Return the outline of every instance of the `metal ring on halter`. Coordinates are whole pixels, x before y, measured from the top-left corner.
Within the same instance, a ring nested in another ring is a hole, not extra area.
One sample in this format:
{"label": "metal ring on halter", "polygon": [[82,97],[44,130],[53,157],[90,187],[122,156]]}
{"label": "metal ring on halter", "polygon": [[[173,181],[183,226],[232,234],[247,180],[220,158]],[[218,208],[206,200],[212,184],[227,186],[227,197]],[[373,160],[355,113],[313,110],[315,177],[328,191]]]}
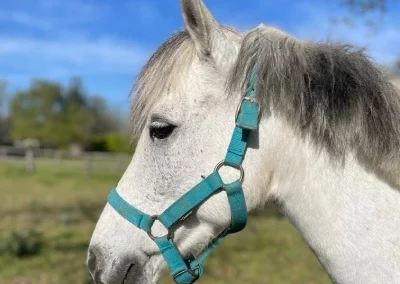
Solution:
{"label": "metal ring on halter", "polygon": [[[153,222],[151,226],[150,231],[147,232],[148,236],[154,241],[156,238],[160,238],[159,237],[155,237],[151,232],[151,229],[154,224],[154,223],[157,219],[158,221],[159,215],[153,215],[152,217],[151,215],[151,220],[152,218]],[[167,237],[168,241],[169,240],[173,238],[173,230],[172,232],[171,228],[166,228],[168,232],[164,237]]]}
{"label": "metal ring on halter", "polygon": [[194,270],[190,269],[186,269],[181,271],[180,271],[173,275],[174,280],[175,279],[180,276],[186,273],[187,272],[192,276],[196,278],[196,277],[200,277],[199,276]]}
{"label": "metal ring on halter", "polygon": [[[236,110],[235,119],[236,122],[239,115],[243,101],[246,100],[251,102],[252,103],[258,103],[258,102],[255,98],[251,98],[251,97],[246,96],[242,98]],[[258,114],[260,111],[260,109],[258,109]]]}
{"label": "metal ring on halter", "polygon": [[242,166],[240,165],[239,169],[230,165],[225,163],[225,160],[224,160],[220,162],[216,165],[216,166],[214,170],[214,172],[219,172],[219,171],[223,166],[227,166],[235,169],[240,171],[240,175],[239,180],[242,184],[244,180],[244,170]]}

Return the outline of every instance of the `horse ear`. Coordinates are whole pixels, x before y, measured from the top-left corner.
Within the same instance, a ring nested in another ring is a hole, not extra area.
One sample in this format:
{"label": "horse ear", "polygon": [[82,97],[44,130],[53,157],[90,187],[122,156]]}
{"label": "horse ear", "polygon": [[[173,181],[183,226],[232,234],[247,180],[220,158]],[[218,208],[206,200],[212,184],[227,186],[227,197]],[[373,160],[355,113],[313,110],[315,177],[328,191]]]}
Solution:
{"label": "horse ear", "polygon": [[185,26],[195,44],[198,53],[200,57],[205,57],[209,56],[211,52],[210,39],[212,30],[218,26],[218,25],[214,18],[208,9],[201,0],[180,0]]}

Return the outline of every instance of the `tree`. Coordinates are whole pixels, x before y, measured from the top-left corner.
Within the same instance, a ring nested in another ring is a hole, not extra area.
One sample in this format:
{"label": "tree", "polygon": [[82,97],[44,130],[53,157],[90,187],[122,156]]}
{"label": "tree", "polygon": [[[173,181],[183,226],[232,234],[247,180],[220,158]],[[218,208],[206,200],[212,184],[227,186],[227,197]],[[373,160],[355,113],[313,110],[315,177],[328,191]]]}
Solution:
{"label": "tree", "polygon": [[[347,6],[355,12],[362,15],[365,15],[372,12],[379,12],[384,13],[387,9],[388,2],[390,2],[390,0],[340,0],[343,4]],[[391,1],[395,1],[397,0],[393,0]]]}
{"label": "tree", "polygon": [[63,144],[66,145],[74,143],[84,146],[89,142],[92,134],[92,129],[95,122],[95,119],[87,105],[87,96],[80,78],[74,76],[70,81],[63,96],[63,128],[64,132],[63,135],[64,139]]}
{"label": "tree", "polygon": [[8,96],[7,95],[7,82],[4,80],[0,80],[0,144],[2,144],[8,141],[9,124],[9,120],[6,116],[5,108],[7,103]]}
{"label": "tree", "polygon": [[72,77],[70,81],[65,93],[64,98],[64,103],[66,106],[71,105],[76,105],[83,106],[83,107],[87,105],[86,91],[84,89],[83,83],[81,79],[78,77]]}
{"label": "tree", "polygon": [[6,98],[7,86],[7,82],[4,80],[0,80],[0,117],[4,116],[3,115],[4,108],[5,106]]}
{"label": "tree", "polygon": [[60,84],[43,80],[34,80],[28,90],[20,91],[15,94],[11,102],[10,116],[12,125],[11,135],[13,140],[17,140],[34,139],[40,141],[41,145],[47,147],[60,147],[64,148],[76,143],[82,147],[86,147],[93,139],[111,132],[115,132],[119,130],[118,120],[109,112],[107,104],[101,97],[97,96],[89,97],[84,89],[82,81],[78,78],[72,78],[69,84],[64,88]]}
{"label": "tree", "polygon": [[[373,19],[373,17],[379,15],[379,19],[387,12],[390,4],[395,2],[399,2],[400,0],[338,0],[347,7],[358,16],[364,17],[366,20],[366,24],[372,27],[377,27],[379,24],[379,20]],[[394,64],[394,73],[400,75],[400,57]]]}
{"label": "tree", "polygon": [[34,80],[31,85],[30,89],[23,91],[18,91],[14,96],[10,104],[11,139],[16,140],[35,139],[40,141],[43,145],[52,146],[62,143],[62,139],[63,131],[59,126],[62,119],[62,88],[59,84],[42,80]]}
{"label": "tree", "polygon": [[340,19],[340,20],[335,18],[331,20],[335,23],[343,23],[350,26],[354,25],[354,18],[362,19],[364,20],[364,24],[372,29],[377,29],[386,13],[390,4],[400,0],[336,0],[342,5],[348,9],[352,14],[351,16],[346,16]]}
{"label": "tree", "polygon": [[93,96],[88,99],[88,107],[95,119],[95,123],[93,124],[92,133],[95,135],[107,133],[117,131],[119,128],[119,122],[117,118],[113,113],[111,113],[107,104],[103,98],[99,96]]}

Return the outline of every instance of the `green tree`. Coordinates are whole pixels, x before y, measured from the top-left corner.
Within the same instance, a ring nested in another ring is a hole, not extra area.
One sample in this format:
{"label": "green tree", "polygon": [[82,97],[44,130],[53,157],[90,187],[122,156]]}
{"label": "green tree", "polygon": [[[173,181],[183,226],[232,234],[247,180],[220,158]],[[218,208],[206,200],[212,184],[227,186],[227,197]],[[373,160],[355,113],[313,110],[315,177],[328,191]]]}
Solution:
{"label": "green tree", "polygon": [[4,108],[6,103],[7,95],[7,84],[6,80],[0,80],[0,117],[2,117],[4,113]]}
{"label": "green tree", "polygon": [[62,129],[59,127],[62,120],[62,88],[59,84],[42,80],[34,80],[28,90],[24,91],[18,91],[13,97],[10,104],[11,139],[16,140],[35,139],[40,141],[44,146],[53,146],[61,143],[60,139],[62,136]]}
{"label": "green tree", "polygon": [[9,121],[7,116],[6,115],[6,106],[8,97],[7,92],[7,82],[4,80],[0,80],[0,144],[2,144],[8,142],[9,130]]}
{"label": "green tree", "polygon": [[51,147],[67,147],[72,144],[79,144],[84,147],[90,144],[93,139],[97,139],[102,136],[108,133],[117,132],[119,128],[118,121],[108,109],[107,103],[99,96],[88,96],[82,82],[79,78],[74,77],[64,89],[60,84],[43,80],[34,80],[29,89],[17,92],[13,97],[11,104],[10,115],[12,126],[11,135],[13,140],[35,139],[41,142],[42,146]]}
{"label": "green tree", "polygon": [[63,146],[73,143],[78,143],[84,146],[88,143],[92,134],[91,131],[95,119],[87,106],[87,99],[83,84],[80,78],[74,77],[71,80],[63,96],[63,136]]}
{"label": "green tree", "polygon": [[86,91],[85,91],[83,83],[80,77],[72,77],[70,81],[64,96],[65,97],[64,102],[65,106],[74,105],[78,105],[84,107],[87,105]]}
{"label": "green tree", "polygon": [[111,111],[105,100],[101,97],[97,95],[98,96],[93,96],[88,99],[88,108],[93,116],[95,121],[92,128],[92,133],[95,135],[118,131],[119,127],[119,122],[115,116]]}

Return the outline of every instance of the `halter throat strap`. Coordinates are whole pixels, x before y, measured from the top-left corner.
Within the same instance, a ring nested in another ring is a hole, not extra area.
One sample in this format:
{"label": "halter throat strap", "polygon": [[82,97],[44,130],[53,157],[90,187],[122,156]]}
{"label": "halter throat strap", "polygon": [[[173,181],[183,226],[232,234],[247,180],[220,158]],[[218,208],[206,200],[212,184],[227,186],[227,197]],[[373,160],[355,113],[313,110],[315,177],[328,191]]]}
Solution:
{"label": "halter throat strap", "polygon": [[[137,227],[148,233],[149,237],[155,242],[168,265],[172,276],[177,284],[190,284],[195,282],[203,273],[203,264],[205,260],[210,254],[227,235],[239,232],[245,228],[247,221],[247,209],[242,186],[244,178],[244,172],[242,163],[246,153],[249,135],[253,131],[258,130],[259,118],[259,104],[256,99],[256,73],[253,71],[248,81],[246,92],[239,105],[236,114],[236,123],[225,159],[216,166],[215,170],[170,206],[160,215],[151,216],[137,209],[125,201],[118,193],[116,188],[112,189],[108,197],[108,203],[124,218]],[[177,249],[173,241],[173,235],[172,226],[186,219],[198,206],[219,190],[223,190],[226,192],[231,212],[231,226],[224,231],[215,239],[214,239],[202,253],[196,257],[183,258]],[[219,169],[223,166],[229,166],[239,170],[241,175],[239,179],[232,183],[228,184],[224,183],[219,173]],[[153,224],[157,219],[168,231],[167,235],[160,237],[154,237],[151,231]]]}

